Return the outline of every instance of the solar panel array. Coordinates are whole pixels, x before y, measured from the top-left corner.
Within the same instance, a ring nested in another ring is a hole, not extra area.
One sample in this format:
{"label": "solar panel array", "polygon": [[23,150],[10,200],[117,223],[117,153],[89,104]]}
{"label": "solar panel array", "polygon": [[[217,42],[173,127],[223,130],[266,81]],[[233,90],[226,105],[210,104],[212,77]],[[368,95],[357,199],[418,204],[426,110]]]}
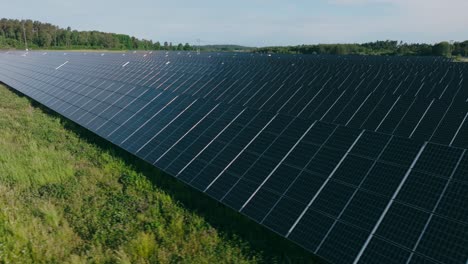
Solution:
{"label": "solar panel array", "polygon": [[319,56],[168,52],[117,53],[3,52],[0,56],[0,80],[8,85],[188,184],[325,259],[337,263],[468,263],[468,84],[464,77],[468,75],[468,65],[443,59],[426,57]]}

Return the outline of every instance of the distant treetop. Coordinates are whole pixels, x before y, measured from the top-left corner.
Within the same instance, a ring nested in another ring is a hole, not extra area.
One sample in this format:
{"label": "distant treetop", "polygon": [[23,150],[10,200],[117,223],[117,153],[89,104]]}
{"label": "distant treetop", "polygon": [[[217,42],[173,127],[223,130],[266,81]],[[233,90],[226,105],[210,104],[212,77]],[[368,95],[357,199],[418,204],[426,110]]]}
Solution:
{"label": "distant treetop", "polygon": [[255,52],[266,53],[279,53],[302,54],[333,54],[344,55],[348,54],[369,55],[404,55],[427,56],[468,56],[468,41],[460,42],[455,42],[451,44],[447,42],[443,42],[433,45],[421,43],[411,44],[390,40],[378,41],[360,44],[324,44],[308,45],[286,46],[282,46],[264,47],[255,49]]}
{"label": "distant treetop", "polygon": [[44,23],[37,21],[29,20],[3,19],[0,20],[0,48],[21,48],[44,49],[98,49],[123,50],[192,50],[192,48],[188,43],[175,45],[169,44],[162,46],[159,41],[154,43],[152,40],[140,39],[124,34],[109,33],[96,31],[82,31],[72,30],[70,27],[64,28],[48,23]]}
{"label": "distant treetop", "polygon": [[[0,48],[37,49],[98,49],[121,50],[169,50],[188,51],[196,49],[188,43],[174,43],[166,41],[162,42],[142,39],[124,34],[109,33],[96,31],[81,31],[73,30],[69,27],[64,28],[48,23],[30,20],[4,19],[0,20]],[[468,41],[450,43],[442,42],[434,45],[421,43],[411,44],[390,40],[357,44],[323,44],[288,46],[277,46],[256,48],[233,45],[206,45],[198,47],[201,51],[236,51],[268,53],[317,54],[333,54],[344,55],[348,54],[371,55],[397,55],[436,56],[468,56]]]}

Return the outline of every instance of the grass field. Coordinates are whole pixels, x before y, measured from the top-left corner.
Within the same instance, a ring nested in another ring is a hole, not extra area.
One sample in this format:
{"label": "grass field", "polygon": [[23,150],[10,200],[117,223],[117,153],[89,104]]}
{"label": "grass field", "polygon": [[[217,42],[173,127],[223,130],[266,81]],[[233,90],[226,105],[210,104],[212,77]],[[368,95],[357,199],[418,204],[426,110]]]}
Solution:
{"label": "grass field", "polygon": [[5,87],[0,84],[0,263],[275,263],[311,263],[315,258],[300,248],[218,203],[181,183],[67,120]]}
{"label": "grass field", "polygon": [[468,61],[468,57],[458,57],[457,59],[456,57],[454,61],[457,62],[463,62],[467,63]]}

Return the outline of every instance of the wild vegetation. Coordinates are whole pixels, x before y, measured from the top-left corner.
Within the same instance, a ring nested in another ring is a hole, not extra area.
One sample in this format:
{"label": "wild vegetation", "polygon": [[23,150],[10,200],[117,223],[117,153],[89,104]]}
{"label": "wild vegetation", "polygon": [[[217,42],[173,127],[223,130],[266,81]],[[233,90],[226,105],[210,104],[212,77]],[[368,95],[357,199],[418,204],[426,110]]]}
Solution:
{"label": "wild vegetation", "polygon": [[151,166],[65,119],[0,85],[0,263],[240,263],[311,262],[313,257],[298,247],[209,198],[197,192]]}
{"label": "wild vegetation", "polygon": [[201,45],[200,47],[200,51],[215,52],[250,52],[254,50],[256,48],[250,47],[237,45],[223,44],[219,45]]}
{"label": "wild vegetation", "polygon": [[4,18],[0,20],[0,48],[19,48],[23,49],[27,48],[38,49],[98,49],[121,50],[191,50],[192,48],[188,43],[182,44],[183,43],[175,44],[166,41],[162,43],[158,41],[154,42],[152,40],[140,39],[124,34],[108,33],[96,31],[82,31],[72,30],[70,27],[64,28],[48,23],[43,23],[39,21],[8,19]]}
{"label": "wild vegetation", "polygon": [[367,55],[398,55],[433,56],[444,56],[448,57],[453,56],[468,56],[468,40],[463,42],[455,42],[451,44],[448,42],[443,42],[432,45],[421,43],[411,44],[390,40],[385,41],[378,41],[360,44],[325,44],[309,45],[287,46],[265,47],[256,49],[255,52],[268,53],[281,53],[304,54],[329,54],[344,55],[348,54]]}
{"label": "wild vegetation", "polygon": [[108,33],[96,31],[81,31],[73,30],[69,27],[65,28],[39,21],[10,19],[2,18],[0,22],[0,48],[10,48],[25,49],[26,47],[34,49],[64,49],[71,50],[94,49],[119,50],[170,50],[187,51],[199,49],[203,51],[219,52],[226,51],[234,51],[268,53],[311,54],[331,54],[344,55],[348,54],[367,55],[392,55],[441,56],[461,58],[468,56],[468,41],[458,42],[441,42],[433,45],[422,43],[405,43],[394,40],[378,41],[359,44],[323,44],[307,45],[262,47],[258,48],[235,45],[202,45],[198,47],[180,43],[164,42],[142,39],[124,34]]}

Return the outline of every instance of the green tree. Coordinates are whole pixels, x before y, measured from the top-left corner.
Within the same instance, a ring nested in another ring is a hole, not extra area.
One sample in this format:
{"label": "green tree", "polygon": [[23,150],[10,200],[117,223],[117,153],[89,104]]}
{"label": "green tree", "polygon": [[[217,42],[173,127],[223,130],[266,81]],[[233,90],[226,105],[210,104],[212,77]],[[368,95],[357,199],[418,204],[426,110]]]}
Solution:
{"label": "green tree", "polygon": [[51,46],[52,42],[52,37],[49,32],[47,32],[41,31],[39,34],[39,46],[43,47],[48,48]]}
{"label": "green tree", "polygon": [[159,41],[155,42],[153,45],[153,49],[156,50],[161,50],[161,45]]}
{"label": "green tree", "polygon": [[65,46],[68,48],[70,48],[71,42],[71,28],[69,27],[67,27],[66,31],[64,33],[64,38]]}
{"label": "green tree", "polygon": [[440,56],[444,56],[449,57],[451,54],[451,46],[448,42],[444,41],[446,42],[441,42],[433,46],[432,51],[433,51],[433,55]]}
{"label": "green tree", "polygon": [[344,55],[349,53],[348,51],[348,47],[346,45],[342,45],[338,44],[334,46],[332,50],[333,50],[332,53],[335,54],[340,55]]}

